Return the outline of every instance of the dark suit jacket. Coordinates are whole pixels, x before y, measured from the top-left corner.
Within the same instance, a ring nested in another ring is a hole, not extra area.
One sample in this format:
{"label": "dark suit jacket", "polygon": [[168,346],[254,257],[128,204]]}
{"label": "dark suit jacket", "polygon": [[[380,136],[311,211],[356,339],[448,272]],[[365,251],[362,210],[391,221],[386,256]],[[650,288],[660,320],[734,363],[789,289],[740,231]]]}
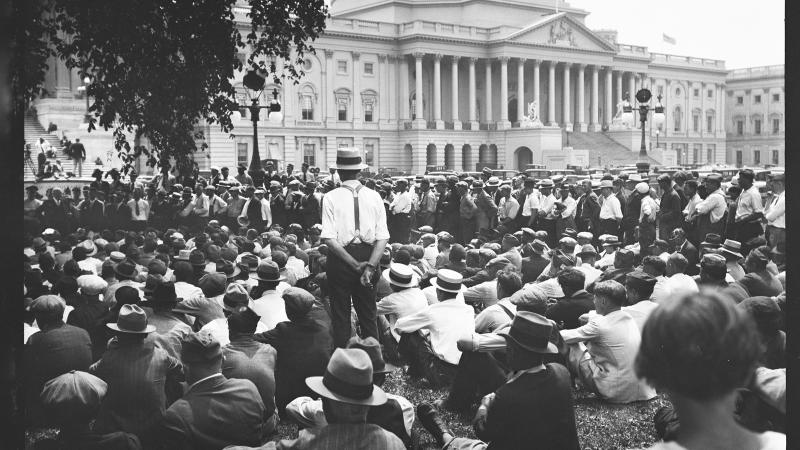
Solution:
{"label": "dark suit jacket", "polygon": [[572,329],[581,327],[578,318],[582,315],[594,309],[593,295],[584,290],[580,290],[569,297],[562,298],[556,303],[548,307],[545,316],[557,323],[563,323],[563,329]]}
{"label": "dark suit jacket", "polygon": [[535,253],[530,256],[522,259],[522,280],[523,284],[535,281],[551,261],[549,259]]}
{"label": "dark suit jacket", "polygon": [[411,438],[406,431],[402,409],[399,403],[393,399],[388,399],[386,403],[382,405],[370,407],[367,418],[367,422],[377,425],[386,430],[391,432],[401,439],[407,448],[412,448],[412,442]]}
{"label": "dark suit jacket", "polygon": [[687,259],[688,265],[686,269],[686,273],[693,276],[699,273],[699,268],[696,267],[699,261],[699,254],[698,250],[692,243],[687,240],[679,252]]}
{"label": "dark suit jacket", "polygon": [[275,381],[276,405],[281,415],[287,403],[300,396],[319,397],[305,385],[305,378],[312,376],[320,376],[324,374],[328,361],[333,350],[333,342],[329,327],[321,322],[310,317],[296,322],[288,321],[279,323],[275,328],[264,333],[254,335],[254,340],[268,344],[277,350],[277,361],[275,369]]}
{"label": "dark suit jacket", "polygon": [[167,410],[158,432],[160,449],[174,449],[217,450],[229,445],[260,446],[265,440],[263,429],[268,416],[264,405],[256,387],[251,381],[242,379],[228,379],[220,374],[191,386],[183,397],[171,405]]}

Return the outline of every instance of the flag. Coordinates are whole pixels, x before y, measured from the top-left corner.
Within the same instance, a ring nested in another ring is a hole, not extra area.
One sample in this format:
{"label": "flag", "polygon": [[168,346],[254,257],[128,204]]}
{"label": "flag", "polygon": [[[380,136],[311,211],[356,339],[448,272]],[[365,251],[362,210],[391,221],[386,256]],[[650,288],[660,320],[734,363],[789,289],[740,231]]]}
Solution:
{"label": "flag", "polygon": [[662,32],[663,37],[663,41],[670,44],[675,45],[676,45],[676,39],[663,33]]}

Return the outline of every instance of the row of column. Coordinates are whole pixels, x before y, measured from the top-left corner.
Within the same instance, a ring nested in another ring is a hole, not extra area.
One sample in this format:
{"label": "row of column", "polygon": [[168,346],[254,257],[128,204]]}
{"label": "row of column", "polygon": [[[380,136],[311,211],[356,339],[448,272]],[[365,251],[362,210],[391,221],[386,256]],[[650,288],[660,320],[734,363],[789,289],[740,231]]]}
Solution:
{"label": "row of column", "polygon": [[[575,119],[581,129],[585,128],[585,97],[584,86],[585,72],[588,67],[591,72],[591,96],[589,130],[596,131],[600,129],[599,118],[599,71],[605,71],[605,105],[604,124],[609,125],[615,113],[615,101],[622,100],[622,80],[625,73],[605,66],[550,61],[545,63],[548,68],[548,126],[559,126],[556,117],[556,66],[562,64],[563,86],[563,125],[572,126],[571,101],[571,71],[573,64],[577,71],[577,108]],[[436,53],[433,57],[433,121],[442,122],[441,62],[443,55]],[[508,68],[509,57],[500,57],[500,117],[499,122],[508,127]],[[479,59],[470,56],[468,68],[469,96],[468,121],[477,123],[476,98],[476,63]],[[415,115],[418,120],[423,120],[423,86],[422,73],[424,53],[413,53],[416,75],[416,105]],[[459,112],[458,56],[451,56],[451,106],[454,122],[460,122]],[[517,78],[517,117],[521,119],[526,113],[526,103],[524,94],[525,58],[516,58]],[[492,67],[491,60],[487,60],[485,66],[485,105],[486,117],[492,118]],[[643,86],[644,74],[627,72],[628,80],[628,99],[633,105],[635,92]],[[533,99],[542,108],[540,100],[540,67],[543,61],[533,59]],[[408,98],[407,68],[405,58],[401,58],[400,72],[401,98]],[[612,95],[612,74],[617,77],[617,95]],[[409,118],[407,105],[401,112],[403,118]]]}

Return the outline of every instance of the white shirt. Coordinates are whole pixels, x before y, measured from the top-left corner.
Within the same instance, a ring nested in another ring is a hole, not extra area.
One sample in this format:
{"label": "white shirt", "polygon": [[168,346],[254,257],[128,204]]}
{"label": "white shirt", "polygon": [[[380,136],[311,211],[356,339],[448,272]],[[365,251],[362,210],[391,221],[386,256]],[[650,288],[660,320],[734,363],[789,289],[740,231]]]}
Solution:
{"label": "white shirt", "polygon": [[[291,401],[286,407],[287,414],[299,423],[307,428],[317,428],[326,426],[328,424],[323,410],[322,399],[315,400],[309,397],[303,396]],[[388,393],[386,393],[387,399],[391,399],[397,401],[401,408],[406,431],[411,437],[411,431],[415,418],[414,405],[404,397]]]}
{"label": "white shirt", "polygon": [[35,326],[24,323],[24,343],[27,343],[28,339],[35,333],[40,331],[39,328],[35,327]]}
{"label": "white shirt", "polygon": [[519,211],[520,206],[518,202],[514,197],[509,197],[507,200],[505,197],[501,198],[500,203],[498,207],[498,216],[501,220],[507,218],[515,219]]}
{"label": "white shirt", "polygon": [[623,217],[619,200],[615,195],[612,194],[607,197],[605,197],[601,205],[599,217],[601,219],[616,219],[621,220]]}
{"label": "white shirt", "polygon": [[291,272],[296,282],[297,280],[301,280],[306,278],[310,275],[309,271],[302,260],[297,258],[294,256],[290,256],[287,261],[285,268],[287,272]]}
{"label": "white shirt", "polygon": [[[209,216],[215,216],[225,211],[225,208],[227,208],[227,204],[222,198],[216,195],[209,202]],[[213,214],[211,213],[213,208]]]}
{"label": "white shirt", "polygon": [[531,217],[531,209],[539,209],[541,201],[541,194],[538,189],[534,189],[530,194],[526,196],[522,209],[522,216],[527,217]]}
{"label": "white shirt", "polygon": [[134,221],[144,221],[148,220],[150,207],[149,203],[143,199],[138,199],[139,210],[139,214],[136,214],[136,205],[137,201],[134,199],[130,199],[127,203],[131,213],[131,219]]}
{"label": "white shirt", "polygon": [[723,194],[719,189],[717,189],[706,197],[707,198],[696,205],[695,210],[699,215],[710,214],[710,221],[713,223],[720,221],[727,210],[727,203]]}
{"label": "white shirt", "polygon": [[683,214],[687,216],[692,214],[695,210],[697,204],[701,202],[702,200],[699,195],[699,194],[696,193],[688,202],[686,207],[684,208],[683,213]]}
{"label": "white shirt", "polygon": [[195,198],[193,202],[194,208],[194,213],[201,217],[208,217],[208,213],[209,199],[205,194],[201,193]]}
{"label": "white shirt", "polygon": [[471,287],[468,287],[464,292],[465,301],[472,302],[481,302],[486,300],[493,301],[497,301],[497,279],[495,279],[480,283]]}
{"label": "white shirt", "polygon": [[649,217],[650,219],[654,221],[658,212],[660,208],[659,204],[651,197],[649,195],[642,198],[639,218],[639,222],[645,222],[645,217]]}
{"label": "white shirt", "polygon": [[562,218],[566,219],[574,216],[576,209],[577,205],[577,201],[569,194],[565,199],[560,199],[561,203],[563,203],[566,208],[562,211],[561,216]]}
{"label": "white shirt", "polygon": [[[227,321],[227,318],[219,318],[213,320],[202,327],[200,331],[207,331],[219,342],[222,347],[230,343],[229,334],[229,329]],[[262,333],[269,330],[265,324],[259,321],[256,326],[255,333]]]}
{"label": "white shirt", "polygon": [[735,218],[739,219],[756,212],[763,212],[764,208],[763,208],[761,196],[759,191],[754,185],[741,193],[737,200],[737,209]]}
{"label": "white shirt", "polygon": [[540,210],[544,212],[549,215],[553,212],[554,205],[556,200],[555,196],[551,192],[551,194],[542,197],[540,204]]}
{"label": "white shirt", "polygon": [[88,257],[83,260],[78,262],[79,267],[83,270],[89,271],[95,275],[99,275],[102,270],[102,261],[96,258],[92,257]]}
{"label": "white shirt", "polygon": [[393,213],[398,214],[406,214],[410,213],[412,205],[412,201],[411,194],[407,191],[400,193],[395,195],[390,205],[390,209]]}
{"label": "white shirt", "polygon": [[677,273],[669,277],[660,277],[655,286],[650,299],[657,303],[662,304],[669,300],[674,299],[686,294],[699,292],[698,286],[693,277],[682,273]]}
{"label": "white shirt", "polygon": [[581,264],[581,265],[574,267],[578,270],[584,273],[585,280],[584,285],[584,289],[592,283],[604,272],[587,264]]}
{"label": "white shirt", "polygon": [[465,304],[462,297],[458,296],[453,299],[431,305],[420,311],[400,319],[395,324],[396,330],[401,333],[409,333],[421,330],[427,335],[434,354],[440,359],[448,363],[456,365],[460,361],[461,353],[456,344],[459,338],[470,335],[474,329],[474,315],[473,308]]}
{"label": "white shirt", "polygon": [[275,290],[270,290],[264,292],[260,298],[253,301],[252,310],[261,317],[260,321],[265,324],[268,330],[273,329],[279,323],[289,320],[285,311],[285,303],[280,294]]}
{"label": "white shirt", "polygon": [[[267,224],[267,226],[271,225],[272,219],[271,214],[271,210],[269,202],[265,199],[261,199],[261,210],[262,218]],[[240,217],[247,217],[247,214],[250,202],[252,200],[258,201],[258,199],[254,197],[246,200],[241,212]]]}
{"label": "white shirt", "polygon": [[613,266],[615,258],[616,251],[609,253],[602,252],[604,253],[599,260],[595,263],[595,267],[601,270],[604,270],[608,267]]}
{"label": "white shirt", "polygon": [[436,243],[433,243],[426,247],[425,246],[423,259],[428,263],[430,267],[435,267],[437,258],[439,254],[439,251]]}
{"label": "white shirt", "polygon": [[416,287],[402,290],[383,297],[377,304],[377,315],[391,315],[387,318],[392,326],[391,332],[399,343],[400,335],[394,328],[397,319],[407,316],[420,311],[428,306],[427,298],[420,288]]}
{"label": "white shirt", "polygon": [[182,281],[174,283],[177,298],[180,298],[186,300],[199,298],[204,296],[202,289],[192,284],[185,282]]}
{"label": "white shirt", "polygon": [[[359,216],[359,234],[356,236],[356,230],[354,212],[353,192],[349,189],[342,187],[332,190],[324,195],[322,203],[322,226],[321,239],[336,239],[343,247],[347,245],[357,237],[364,243],[372,244],[376,241],[389,239],[386,217],[383,201],[378,193],[364,186],[358,192]],[[354,189],[361,184],[354,180],[348,180],[342,183]]]}
{"label": "white shirt", "polygon": [[658,304],[650,300],[642,300],[633,305],[622,307],[622,310],[628,313],[635,321],[640,331],[642,330],[650,314],[658,305]]}
{"label": "white shirt", "polygon": [[774,198],[771,203],[767,206],[765,214],[769,226],[785,229],[785,191]]}

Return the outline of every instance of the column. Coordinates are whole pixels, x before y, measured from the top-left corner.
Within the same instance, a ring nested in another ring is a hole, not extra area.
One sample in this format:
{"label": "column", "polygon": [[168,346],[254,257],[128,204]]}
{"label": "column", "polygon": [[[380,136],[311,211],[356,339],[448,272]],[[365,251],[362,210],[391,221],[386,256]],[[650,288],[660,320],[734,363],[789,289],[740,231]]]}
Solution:
{"label": "column", "polygon": [[434,54],[434,78],[433,85],[434,107],[434,118],[436,129],[444,129],[444,123],[441,116],[441,64],[442,54]]}
{"label": "column", "polygon": [[606,91],[605,99],[606,101],[604,115],[604,125],[610,125],[613,117],[614,111],[612,99],[612,71],[611,67],[605,67],[605,93]]}
{"label": "column", "polygon": [[548,126],[558,126],[555,115],[555,65],[558,63],[555,61],[549,61],[548,66],[548,123],[547,121]]}
{"label": "column", "polygon": [[485,122],[488,123],[493,121],[492,106],[492,75],[491,71],[492,61],[491,59],[486,59],[485,64]]}
{"label": "column", "polygon": [[598,94],[599,88],[599,79],[598,66],[594,65],[592,69],[591,102],[590,107],[590,118],[589,131],[600,131],[601,128],[598,122],[599,96]]}
{"label": "column", "polygon": [[623,71],[614,71],[615,84],[616,88],[614,97],[613,99],[615,104],[619,101],[624,97],[624,93],[622,83],[623,85],[623,80],[622,80],[624,73]]}
{"label": "column", "polygon": [[453,56],[451,60],[451,105],[453,126],[454,130],[461,130],[461,123],[459,117],[459,100],[458,77],[458,66],[459,56]]}
{"label": "column", "polygon": [[717,114],[717,133],[721,134],[724,139],[725,135],[725,88],[724,84],[718,84],[717,89],[718,107],[716,112]]}
{"label": "column", "polygon": [[395,55],[389,54],[387,57],[388,87],[388,91],[389,98],[384,101],[388,104],[389,111],[388,116],[389,121],[393,123],[397,118],[397,67],[396,63],[397,59]]}
{"label": "column", "polygon": [[524,70],[525,58],[518,58],[517,63],[517,121],[521,122],[523,117],[525,114],[525,107],[526,105],[524,97]]}
{"label": "column", "polygon": [[510,123],[508,119],[508,72],[507,67],[509,58],[504,56],[500,58],[501,79],[500,94],[501,99],[500,104],[500,121],[498,124],[498,129],[510,128]]}
{"label": "column", "polygon": [[469,60],[469,94],[468,98],[469,104],[469,120],[471,123],[471,129],[476,130],[478,129],[478,119],[476,113],[476,82],[475,65],[478,58],[471,57]]}
{"label": "column", "polygon": [[[388,94],[389,90],[387,72],[388,74],[387,65],[387,54],[378,54],[378,73],[380,90],[379,92]],[[375,122],[382,123],[387,123],[389,116],[388,107],[388,103],[385,95],[381,95],[377,100],[378,104],[378,120]]]}
{"label": "column", "polygon": [[566,131],[572,131],[571,109],[570,107],[571,103],[570,94],[570,63],[564,63],[564,76],[563,99],[563,120],[564,126]]}
{"label": "column", "polygon": [[406,55],[399,55],[399,65],[400,75],[399,79],[400,85],[400,120],[407,121],[411,119],[410,108],[409,79],[408,61]]}
{"label": "column", "polygon": [[540,100],[540,66],[541,60],[536,59],[538,60],[534,60],[534,73],[533,92],[534,102],[536,102],[538,113],[541,119],[542,106]]}
{"label": "column", "polygon": [[362,107],[360,87],[360,79],[361,73],[359,61],[360,59],[360,52],[351,52],[353,61],[352,74],[353,79],[352,84],[353,93],[352,94],[352,120],[354,128],[361,128],[362,122]]}
{"label": "column", "polygon": [[336,109],[336,105],[333,86],[333,75],[336,70],[332,61],[333,51],[325,49],[326,73],[324,77],[326,81],[326,86],[323,92],[323,97],[325,101],[323,104],[323,111],[324,119],[327,124],[332,124],[335,120],[334,110]]}
{"label": "column", "polygon": [[633,110],[633,124],[632,128],[638,128],[638,115],[636,110],[635,101],[635,95],[636,91],[635,82],[635,73],[629,73],[628,86],[628,94],[627,98],[631,105]]}
{"label": "column", "polygon": [[423,88],[423,76],[422,61],[424,54],[419,52],[414,54],[415,60],[415,71],[416,75],[415,82],[415,112],[416,118],[415,122],[419,128],[425,128],[424,107],[424,97],[422,92]]}
{"label": "column", "polygon": [[584,94],[584,74],[585,66],[582,64],[577,64],[578,71],[577,78],[577,91],[578,101],[576,122],[577,120],[577,131],[582,132],[586,132],[587,130],[584,114],[585,107]]}
{"label": "column", "polygon": [[[702,138],[706,130],[706,121],[705,100],[706,96],[705,89],[705,83],[701,81],[700,84],[700,122],[699,133]],[[699,160],[705,160],[704,155],[698,155]]]}

